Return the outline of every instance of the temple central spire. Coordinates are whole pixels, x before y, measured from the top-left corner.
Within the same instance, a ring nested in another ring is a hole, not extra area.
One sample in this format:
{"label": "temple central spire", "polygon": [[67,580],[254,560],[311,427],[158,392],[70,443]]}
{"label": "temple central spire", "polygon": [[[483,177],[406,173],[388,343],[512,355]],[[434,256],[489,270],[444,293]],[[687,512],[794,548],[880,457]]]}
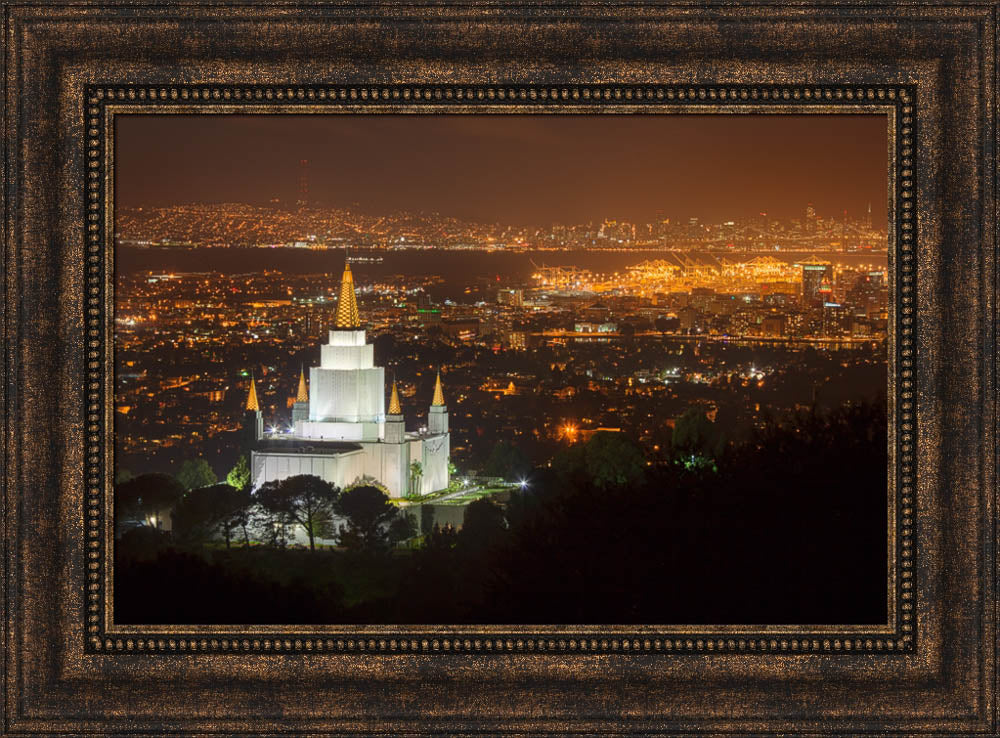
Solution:
{"label": "temple central spire", "polygon": [[342,278],[335,320],[335,326],[339,329],[355,329],[360,327],[360,320],[356,297],[352,272],[349,263],[345,261],[345,268]]}

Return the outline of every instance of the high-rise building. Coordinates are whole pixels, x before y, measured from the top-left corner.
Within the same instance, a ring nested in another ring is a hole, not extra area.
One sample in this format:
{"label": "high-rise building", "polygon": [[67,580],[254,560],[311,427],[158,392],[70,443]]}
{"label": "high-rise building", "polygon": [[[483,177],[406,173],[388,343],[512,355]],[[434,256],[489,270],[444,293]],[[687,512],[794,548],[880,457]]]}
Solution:
{"label": "high-rise building", "polygon": [[815,210],[812,203],[808,203],[806,209],[804,227],[805,232],[810,235],[815,233],[817,228],[817,218]]}
{"label": "high-rise building", "polygon": [[830,263],[817,260],[811,260],[801,263],[802,271],[802,298],[803,304],[821,304],[829,295],[823,295],[824,290],[828,292],[829,286],[832,282],[832,267]]}
{"label": "high-rise building", "polygon": [[302,158],[299,162],[298,192],[297,207],[302,208],[308,207],[309,202],[309,185],[308,160]]}
{"label": "high-rise building", "polygon": [[523,307],[524,303],[524,293],[523,289],[500,289],[497,295],[497,304],[513,307]]}

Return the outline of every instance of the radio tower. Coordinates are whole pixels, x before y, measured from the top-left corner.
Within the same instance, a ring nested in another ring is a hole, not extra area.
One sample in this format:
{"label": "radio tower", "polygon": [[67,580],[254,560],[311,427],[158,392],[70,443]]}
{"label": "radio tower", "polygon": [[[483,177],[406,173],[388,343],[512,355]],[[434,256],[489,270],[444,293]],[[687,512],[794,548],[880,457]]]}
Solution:
{"label": "radio tower", "polygon": [[308,193],[309,195],[308,162],[307,158],[299,160],[299,178],[297,206],[301,209],[307,207],[309,202]]}

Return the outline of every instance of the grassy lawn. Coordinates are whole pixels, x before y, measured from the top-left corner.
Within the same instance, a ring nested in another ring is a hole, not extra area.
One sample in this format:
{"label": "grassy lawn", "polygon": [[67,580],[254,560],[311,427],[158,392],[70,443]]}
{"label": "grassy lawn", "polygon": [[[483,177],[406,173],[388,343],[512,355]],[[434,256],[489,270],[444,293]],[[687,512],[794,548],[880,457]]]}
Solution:
{"label": "grassy lawn", "polygon": [[450,498],[437,504],[448,505],[466,505],[476,500],[494,495],[500,493],[508,493],[517,487],[516,483],[508,485],[495,486],[471,489],[467,492],[459,496]]}

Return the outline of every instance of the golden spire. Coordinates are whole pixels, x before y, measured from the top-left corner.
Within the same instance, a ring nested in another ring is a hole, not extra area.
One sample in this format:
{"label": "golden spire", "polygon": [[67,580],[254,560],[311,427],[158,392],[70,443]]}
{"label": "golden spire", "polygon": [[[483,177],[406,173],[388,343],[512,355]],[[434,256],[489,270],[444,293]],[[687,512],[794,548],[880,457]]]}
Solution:
{"label": "golden spire", "polygon": [[255,387],[255,380],[252,374],[251,376],[250,388],[246,403],[246,411],[258,411],[260,410]]}
{"label": "golden spire", "polygon": [[391,396],[389,405],[388,414],[401,415],[402,413],[396,382],[394,380],[392,385]]}
{"label": "golden spire", "polygon": [[304,375],[304,366],[300,370],[300,376],[297,393],[295,401],[298,402],[308,402],[308,396],[307,387]]}
{"label": "golden spire", "polygon": [[353,277],[349,263],[345,261],[345,267],[342,279],[335,321],[336,329],[347,329],[360,327],[360,321],[355,292]]}
{"label": "golden spire", "polygon": [[444,406],[445,404],[442,387],[440,376],[440,371],[438,371],[434,391],[432,402],[432,406]]}

